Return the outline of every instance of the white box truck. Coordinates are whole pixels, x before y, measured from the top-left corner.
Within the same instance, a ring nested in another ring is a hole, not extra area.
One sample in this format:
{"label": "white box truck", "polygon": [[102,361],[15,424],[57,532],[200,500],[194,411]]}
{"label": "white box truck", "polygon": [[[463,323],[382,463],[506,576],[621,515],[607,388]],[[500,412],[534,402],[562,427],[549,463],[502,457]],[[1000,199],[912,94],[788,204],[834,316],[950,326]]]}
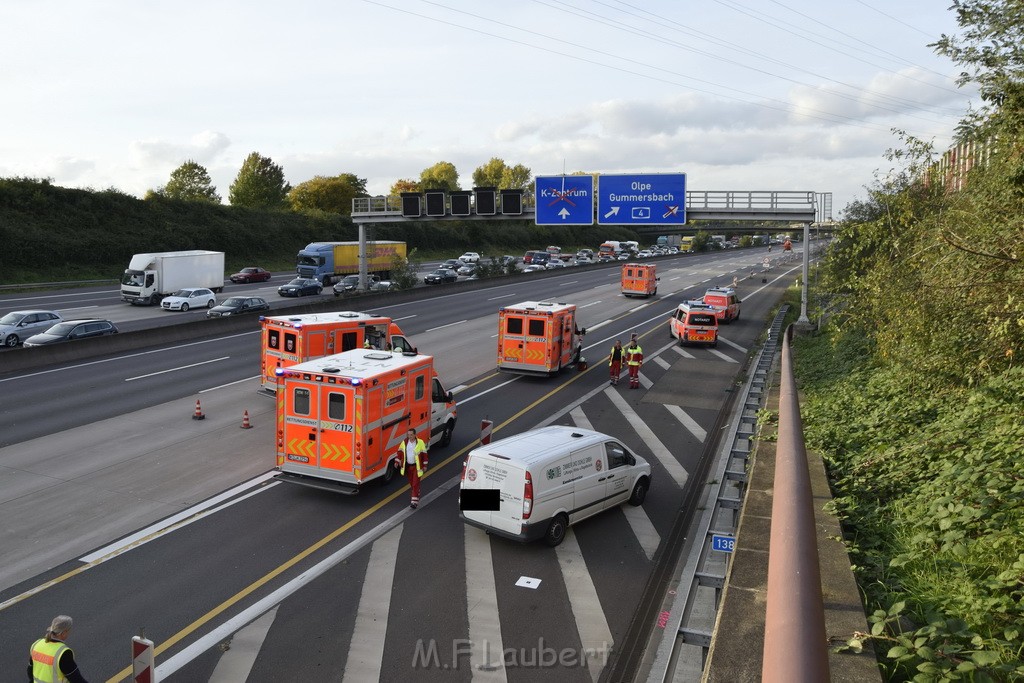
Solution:
{"label": "white box truck", "polygon": [[186,287],[205,287],[219,293],[223,289],[225,276],[224,253],[204,250],[136,254],[132,258],[121,280],[121,299],[129,303],[146,305],[159,304],[162,298]]}

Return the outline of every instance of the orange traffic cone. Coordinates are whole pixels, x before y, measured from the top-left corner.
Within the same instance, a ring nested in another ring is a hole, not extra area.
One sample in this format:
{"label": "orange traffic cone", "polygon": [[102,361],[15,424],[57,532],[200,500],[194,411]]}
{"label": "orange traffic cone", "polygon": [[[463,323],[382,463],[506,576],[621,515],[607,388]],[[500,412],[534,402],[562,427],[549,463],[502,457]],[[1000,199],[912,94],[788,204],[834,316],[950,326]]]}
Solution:
{"label": "orange traffic cone", "polygon": [[206,418],[202,411],[199,398],[197,399],[194,413],[191,419],[197,420],[201,420]]}
{"label": "orange traffic cone", "polygon": [[250,419],[246,409],[243,413],[241,428],[243,429],[247,429],[251,428]]}

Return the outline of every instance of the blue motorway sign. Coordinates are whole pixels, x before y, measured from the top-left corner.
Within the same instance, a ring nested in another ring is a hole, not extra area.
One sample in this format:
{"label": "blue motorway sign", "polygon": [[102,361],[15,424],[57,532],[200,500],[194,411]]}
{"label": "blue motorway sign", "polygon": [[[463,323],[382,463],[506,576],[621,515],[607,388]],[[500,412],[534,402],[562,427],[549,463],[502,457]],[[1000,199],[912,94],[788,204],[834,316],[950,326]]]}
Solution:
{"label": "blue motorway sign", "polygon": [[594,221],[594,206],[593,175],[539,176],[535,177],[536,221],[536,225],[592,225]]}
{"label": "blue motorway sign", "polygon": [[735,538],[731,536],[718,535],[712,534],[712,550],[716,551],[729,552],[729,553],[733,552],[735,543]]}
{"label": "blue motorway sign", "polygon": [[596,218],[599,224],[637,225],[682,225],[686,223],[686,192],[685,173],[667,174],[628,174],[600,175]]}

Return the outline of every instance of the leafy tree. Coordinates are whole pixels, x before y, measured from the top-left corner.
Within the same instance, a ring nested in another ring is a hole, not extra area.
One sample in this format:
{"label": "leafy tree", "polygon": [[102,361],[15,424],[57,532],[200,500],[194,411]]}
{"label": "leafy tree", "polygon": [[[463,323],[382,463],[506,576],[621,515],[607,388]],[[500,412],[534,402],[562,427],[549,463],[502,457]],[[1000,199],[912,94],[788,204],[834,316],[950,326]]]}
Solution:
{"label": "leafy tree", "polygon": [[390,278],[397,289],[402,290],[412,289],[418,282],[417,271],[420,263],[416,260],[417,249],[413,248],[408,253],[408,258],[403,258],[400,254],[396,253],[391,257],[390,270]]}
{"label": "leafy tree", "polygon": [[421,188],[418,182],[410,179],[398,179],[392,186],[389,192],[390,196],[398,197],[405,192],[420,192]]}
{"label": "leafy tree", "polygon": [[503,189],[522,189],[532,193],[533,189],[533,174],[531,169],[520,164],[510,167],[506,167],[503,173],[500,186]]}
{"label": "leafy tree", "polygon": [[442,189],[450,192],[459,190],[458,173],[454,165],[449,162],[442,161],[422,171],[420,177],[419,185],[423,190],[434,189]]}
{"label": "leafy tree", "polygon": [[287,204],[287,196],[292,187],[284,179],[283,169],[269,158],[253,152],[245,159],[239,172],[229,190],[229,200],[232,206],[270,209],[285,208]]}
{"label": "leafy tree", "polygon": [[366,179],[359,178],[353,174],[345,173],[334,177],[317,176],[294,187],[288,194],[289,203],[293,211],[321,211],[346,215],[351,215],[352,200],[357,197],[366,197]]}
{"label": "leafy tree", "polygon": [[507,168],[504,160],[494,157],[473,171],[472,178],[474,187],[492,187],[501,188],[504,174]]}
{"label": "leafy tree", "polygon": [[220,204],[222,199],[217,193],[206,168],[193,160],[188,160],[173,171],[167,185],[152,192],[153,194],[186,201],[202,201]]}

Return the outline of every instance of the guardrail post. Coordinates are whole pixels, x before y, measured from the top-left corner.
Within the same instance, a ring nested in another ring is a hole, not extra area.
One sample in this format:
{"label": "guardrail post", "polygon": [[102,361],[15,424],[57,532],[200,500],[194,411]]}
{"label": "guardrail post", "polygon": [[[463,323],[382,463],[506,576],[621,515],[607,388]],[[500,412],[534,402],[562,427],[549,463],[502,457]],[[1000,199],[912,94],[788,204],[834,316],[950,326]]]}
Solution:
{"label": "guardrail post", "polygon": [[767,683],[819,683],[830,680],[827,638],[825,626],[813,501],[790,349],[793,326],[787,328],[782,350],[776,466],[773,488],[772,519],[770,536],[765,631],[761,680]]}

